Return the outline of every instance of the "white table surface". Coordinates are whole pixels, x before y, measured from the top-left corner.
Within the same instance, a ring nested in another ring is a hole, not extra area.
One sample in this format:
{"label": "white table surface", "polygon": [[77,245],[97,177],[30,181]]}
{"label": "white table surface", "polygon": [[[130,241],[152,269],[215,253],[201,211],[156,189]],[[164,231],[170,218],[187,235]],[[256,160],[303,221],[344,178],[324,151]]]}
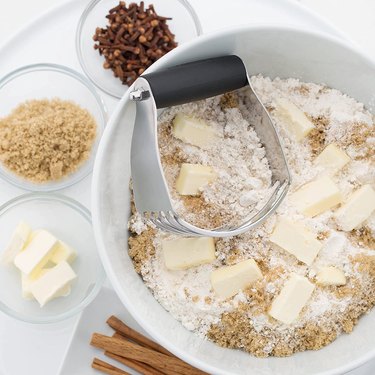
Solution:
{"label": "white table surface", "polygon": [[[375,24],[374,20],[375,10],[375,0],[295,0],[307,6],[315,11],[319,14],[324,16],[356,42],[365,50],[375,58],[375,44],[372,39],[375,34]],[[51,7],[64,2],[64,0],[20,0],[16,1],[8,0],[0,0],[0,45],[10,35],[16,33],[18,29],[27,22],[46,10]],[[217,0],[218,3],[224,0]]]}
{"label": "white table surface", "polygon": [[[307,6],[326,18],[333,24],[344,32],[365,51],[375,59],[375,43],[373,43],[373,35],[375,35],[375,24],[374,20],[375,0],[295,0]],[[15,33],[25,24],[49,8],[64,2],[66,0],[20,0],[16,1],[6,0],[0,0],[0,46],[10,36]],[[40,348],[41,354],[44,350],[43,341],[51,335],[55,335],[58,330],[68,336],[71,330],[71,323],[65,322],[54,326],[53,330],[49,330],[48,326],[32,326],[1,316],[1,319],[7,319],[7,331],[11,332],[13,327],[18,329],[22,326],[24,333],[23,337],[0,335],[0,342],[4,344],[6,339],[6,344],[1,347],[7,347],[9,351],[0,353],[0,375],[8,375],[4,370],[1,361],[9,356],[14,356],[13,350],[18,347],[20,353],[31,346]],[[355,375],[371,375],[375,373],[375,360],[355,371]],[[63,355],[66,349],[66,342],[56,342],[54,349]],[[31,369],[38,369],[42,356],[29,363]],[[38,373],[33,370],[26,375],[35,375]],[[42,333],[38,341],[36,331]],[[32,337],[32,341],[28,338]]]}

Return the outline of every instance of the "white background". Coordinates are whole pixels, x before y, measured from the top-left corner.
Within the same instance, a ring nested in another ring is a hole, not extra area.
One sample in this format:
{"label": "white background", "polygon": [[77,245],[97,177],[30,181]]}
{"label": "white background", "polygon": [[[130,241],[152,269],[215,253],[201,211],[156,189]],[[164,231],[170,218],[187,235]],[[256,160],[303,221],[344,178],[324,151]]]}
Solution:
{"label": "white background", "polygon": [[[375,12],[375,0],[294,0],[306,5],[328,19],[338,28],[345,32],[350,38],[356,42],[369,54],[375,59],[375,44],[373,41],[375,33],[375,24],[374,20]],[[27,23],[50,8],[65,1],[66,0],[0,0],[0,45]],[[53,350],[58,353],[63,353],[65,349],[64,342],[58,342],[51,337],[57,334],[67,336],[72,328],[64,323],[55,327],[53,332],[49,332],[47,327],[31,327],[10,319],[8,323],[12,331],[19,332],[21,327],[25,327],[23,331],[32,333],[33,330],[43,333],[40,340],[35,340],[36,335],[26,335],[23,337],[16,335],[3,346],[10,349],[2,355],[9,356],[14,354],[11,348],[18,347],[21,352],[26,350],[30,346],[37,347],[41,353],[45,350],[43,343],[45,338],[49,342],[53,342]],[[357,373],[365,375],[375,374],[374,366],[373,362]],[[31,369],[36,369],[41,358],[35,358],[34,363],[28,363]],[[216,0],[217,4],[223,4],[225,0]],[[0,342],[6,338],[0,336]]]}
{"label": "white background", "polygon": [[[324,16],[346,33],[366,50],[370,54],[375,58],[375,45],[374,41],[375,29],[375,0],[295,0],[310,7],[318,13]],[[16,32],[23,25],[49,8],[62,2],[65,0],[0,0],[0,44],[6,40],[10,35]],[[224,0],[217,0],[218,4]]]}

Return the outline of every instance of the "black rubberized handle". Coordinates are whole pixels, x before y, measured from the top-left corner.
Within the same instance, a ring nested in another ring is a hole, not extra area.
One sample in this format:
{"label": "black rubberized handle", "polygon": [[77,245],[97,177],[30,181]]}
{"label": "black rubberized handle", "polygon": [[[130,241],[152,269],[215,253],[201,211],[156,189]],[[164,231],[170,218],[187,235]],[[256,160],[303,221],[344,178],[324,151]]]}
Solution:
{"label": "black rubberized handle", "polygon": [[245,67],[241,59],[238,56],[232,55],[196,61],[180,65],[156,72],[143,75],[142,77],[148,81],[151,87],[157,108],[162,108],[181,104],[203,99],[217,95],[243,87],[247,85],[247,76]]}

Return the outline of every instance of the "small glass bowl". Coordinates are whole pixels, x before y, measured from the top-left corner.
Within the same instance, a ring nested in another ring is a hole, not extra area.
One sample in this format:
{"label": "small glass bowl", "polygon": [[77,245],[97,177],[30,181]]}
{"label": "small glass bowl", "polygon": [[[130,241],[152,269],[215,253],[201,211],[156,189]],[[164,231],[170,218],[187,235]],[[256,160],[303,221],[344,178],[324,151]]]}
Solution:
{"label": "small glass bowl", "polygon": [[58,238],[73,247],[77,253],[77,257],[72,266],[78,277],[73,282],[70,296],[60,297],[49,302],[41,308],[36,300],[25,300],[21,293],[21,272],[12,264],[0,264],[0,311],[20,320],[31,323],[51,323],[61,321],[77,314],[93,300],[100,290],[105,278],[105,274],[98,256],[92,227],[90,213],[84,206],[70,198],[50,193],[28,193],[12,200],[0,207],[0,257],[19,221],[25,221],[34,229],[46,229]]}
{"label": "small glass bowl", "polygon": [[97,127],[97,133],[89,159],[84,162],[75,172],[65,177],[60,180],[43,183],[36,183],[29,181],[14,173],[5,166],[0,163],[0,176],[14,185],[26,190],[35,191],[53,191],[65,188],[78,182],[88,175],[92,170],[98,145],[105,127],[107,118],[107,111],[101,98],[97,93],[95,88],[87,78],[71,69],[63,66],[52,64],[36,64],[20,68],[10,73],[0,80],[0,119],[10,114],[12,110],[25,101],[37,99],[49,99],[58,98],[64,100],[72,101],[88,111],[92,115],[96,121]]}
{"label": "small glass bowl", "polygon": [[[94,49],[94,45],[93,36],[97,27],[105,28],[108,20],[105,17],[110,9],[118,5],[119,0],[92,0],[85,9],[79,21],[76,34],[76,49],[81,66],[85,73],[94,84],[100,89],[106,93],[116,98],[121,98],[128,88],[128,85],[123,85],[119,79],[113,76],[112,70],[103,69],[104,57],[99,55],[98,51]],[[145,2],[145,7],[152,3],[155,6],[156,12],[162,16],[172,17],[172,20],[168,21],[171,30],[176,36],[176,40],[179,45],[191,40],[202,34],[202,28],[200,22],[196,13],[188,1],[184,0],[149,0]]]}

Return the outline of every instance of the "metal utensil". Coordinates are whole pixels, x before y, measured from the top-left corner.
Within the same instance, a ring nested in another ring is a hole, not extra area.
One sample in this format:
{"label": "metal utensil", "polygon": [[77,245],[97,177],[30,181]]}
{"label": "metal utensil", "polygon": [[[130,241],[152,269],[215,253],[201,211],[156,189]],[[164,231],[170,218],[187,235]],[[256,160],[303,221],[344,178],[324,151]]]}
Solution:
{"label": "metal utensil", "polygon": [[[135,204],[137,211],[155,224],[160,229],[184,235],[195,236],[227,237],[237,235],[257,226],[275,211],[287,193],[291,180],[285,157],[274,126],[267,111],[253,90],[243,62],[238,56],[230,55],[198,61],[177,66],[161,71],[144,75],[135,82],[134,89],[130,94],[130,99],[136,102],[136,116],[131,148],[131,166]],[[265,148],[272,175],[273,192],[266,204],[245,222],[238,226],[225,226],[212,230],[200,228],[191,224],[180,218],[173,209],[168,188],[161,164],[157,136],[157,108],[163,108],[203,99],[241,88],[249,85],[249,102],[252,106],[252,111],[257,113],[252,122],[256,132]]]}

